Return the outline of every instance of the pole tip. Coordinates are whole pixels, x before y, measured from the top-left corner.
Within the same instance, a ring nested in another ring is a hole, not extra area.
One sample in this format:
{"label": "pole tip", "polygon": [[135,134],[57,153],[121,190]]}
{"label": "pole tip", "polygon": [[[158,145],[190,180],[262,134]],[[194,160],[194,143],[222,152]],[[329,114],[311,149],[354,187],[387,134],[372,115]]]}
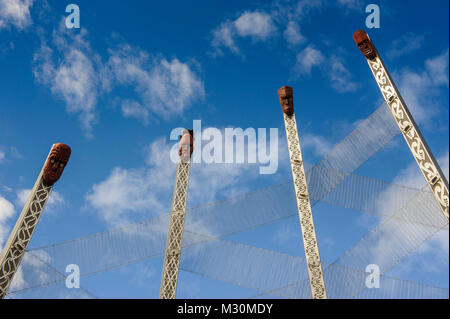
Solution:
{"label": "pole tip", "polygon": [[179,152],[179,156],[183,159],[185,160],[190,158],[193,152],[193,130],[188,129],[184,129],[180,138]]}
{"label": "pole tip", "polygon": [[286,115],[290,116],[294,113],[293,98],[293,91],[292,87],[287,86],[283,86],[277,91],[280,103],[283,111]]}
{"label": "pole tip", "polygon": [[61,143],[53,144],[52,148],[44,166],[43,175],[43,179],[45,184],[49,186],[53,185],[59,179],[63,172],[67,164],[71,154],[71,149],[68,145]]}
{"label": "pole tip", "polygon": [[356,30],[358,31],[354,32],[353,37],[354,41],[361,51],[365,57],[369,59],[373,59],[376,55],[377,54],[374,46],[367,33],[363,30]]}

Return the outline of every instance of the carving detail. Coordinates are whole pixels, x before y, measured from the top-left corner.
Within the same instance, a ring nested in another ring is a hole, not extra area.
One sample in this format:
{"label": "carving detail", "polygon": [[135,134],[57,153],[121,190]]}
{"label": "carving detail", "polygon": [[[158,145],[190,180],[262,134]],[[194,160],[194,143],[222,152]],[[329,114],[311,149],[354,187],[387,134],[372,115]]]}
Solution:
{"label": "carving detail", "polygon": [[44,166],[43,179],[46,185],[53,185],[60,177],[68,161],[71,154],[71,150],[69,146],[62,143],[54,144]]}
{"label": "carving detail", "polygon": [[362,30],[358,30],[353,34],[353,38],[355,42],[359,48],[366,58],[371,59],[375,57],[376,55],[376,51],[374,46],[372,42],[366,33]]}
{"label": "carving detail", "polygon": [[193,150],[193,142],[194,144],[193,135],[193,130],[184,129],[181,136],[180,135],[179,155],[184,162],[188,161],[190,158],[192,154]]}
{"label": "carving detail", "polygon": [[287,86],[282,86],[278,91],[278,95],[281,106],[283,111],[286,115],[290,116],[294,113],[293,98],[293,90],[292,88]]}

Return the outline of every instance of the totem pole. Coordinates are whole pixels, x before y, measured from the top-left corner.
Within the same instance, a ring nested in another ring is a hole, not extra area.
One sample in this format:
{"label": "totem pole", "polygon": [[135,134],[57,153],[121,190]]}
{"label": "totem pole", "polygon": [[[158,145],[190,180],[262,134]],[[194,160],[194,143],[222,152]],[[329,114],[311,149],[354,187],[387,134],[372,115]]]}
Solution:
{"label": "totem pole", "polygon": [[302,235],[307,266],[312,298],[315,299],[326,299],[327,297],[324,279],[313,219],[306,178],[301,151],[293,105],[293,88],[284,86],[278,90],[279,100],[282,108],[290,159],[295,193],[296,197]]}
{"label": "totem pole", "polygon": [[61,143],[56,143],[52,148],[32,190],[11,234],[0,256],[0,298],[4,298],[16,272],[20,264],[22,258],[27,248],[40,217],[46,202],[49,197],[54,183],[59,179],[67,164],[71,153],[70,147]]}
{"label": "totem pole", "polygon": [[400,94],[391,77],[378,52],[366,32],[362,30],[358,30],[353,35],[353,39],[365,57],[383,96],[410,150],[438,203],[447,221],[449,220],[449,188],[448,183],[440,167],[427,144],[411,114],[405,102]]}
{"label": "totem pole", "polygon": [[182,244],[188,188],[190,169],[190,161],[193,150],[193,131],[185,129],[182,133],[180,140],[179,151],[179,157],[176,174],[171,212],[166,246],[164,263],[160,291],[160,299],[174,299],[176,296],[176,292]]}

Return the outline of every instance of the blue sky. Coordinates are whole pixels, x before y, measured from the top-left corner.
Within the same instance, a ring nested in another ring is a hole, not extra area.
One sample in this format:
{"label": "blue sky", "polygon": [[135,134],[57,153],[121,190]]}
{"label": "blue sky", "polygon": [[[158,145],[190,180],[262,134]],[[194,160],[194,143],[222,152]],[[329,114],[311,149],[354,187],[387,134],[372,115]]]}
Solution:
{"label": "blue sky", "polygon": [[[448,168],[449,125],[448,66],[448,1],[436,1],[433,5],[419,1],[310,0],[261,2],[247,1],[147,1],[77,1],[81,16],[81,29],[67,29],[64,24],[67,1],[0,0],[0,241],[3,245],[22,208],[23,199],[35,180],[52,144],[60,141],[71,146],[72,156],[34,235],[31,248],[82,236],[167,213],[170,208],[175,170],[167,155],[174,142],[169,140],[170,131],[177,127],[192,127],[192,120],[201,120],[203,128],[279,128],[278,172],[271,175],[258,175],[258,165],[193,165],[188,207],[281,183],[290,179],[282,116],[276,92],[283,84],[294,88],[294,103],[305,162],[315,163],[384,101],[365,61],[352,39],[353,32],[365,27],[365,6],[373,2],[380,6],[380,28],[367,30],[384,60],[434,154]],[[330,263],[374,227],[363,226],[364,214],[320,203],[314,209],[321,257]],[[81,283],[99,297],[134,297],[157,298],[163,259],[146,262],[88,279]],[[424,182],[403,139],[398,137],[357,170],[357,174],[422,188]],[[229,239],[302,257],[297,217]],[[411,258],[395,276],[448,288],[448,271],[438,271],[414,266],[426,257],[448,269],[448,231],[444,232],[433,249]],[[257,293],[181,271],[178,297],[249,297]]]}

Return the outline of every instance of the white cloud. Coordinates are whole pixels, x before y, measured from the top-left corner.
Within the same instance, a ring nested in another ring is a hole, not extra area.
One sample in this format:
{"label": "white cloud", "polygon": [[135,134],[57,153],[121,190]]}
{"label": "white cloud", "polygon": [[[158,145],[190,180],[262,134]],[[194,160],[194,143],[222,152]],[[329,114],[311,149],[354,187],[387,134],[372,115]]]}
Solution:
{"label": "white cloud", "polygon": [[[133,217],[143,213],[149,218],[169,212],[172,198],[173,186],[175,178],[176,164],[170,160],[170,152],[173,146],[179,143],[174,141],[167,142],[165,138],[159,138],[150,144],[146,150],[147,156],[145,166],[138,168],[125,168],[115,167],[106,179],[94,185],[86,195],[87,204],[97,212],[101,219],[111,226],[117,226],[131,221]],[[227,198],[248,191],[247,183],[242,183],[243,178],[250,181],[259,177],[259,164],[250,164],[246,162],[242,164],[221,164],[191,163],[188,203],[201,204],[221,198]],[[244,154],[248,151],[249,144],[245,143]],[[279,157],[287,155],[284,147]],[[206,228],[199,223],[198,227]],[[202,233],[208,233],[203,228]],[[279,144],[284,145],[280,140]],[[203,147],[208,143],[204,142]]]}
{"label": "white cloud", "polygon": [[431,118],[439,112],[439,105],[437,101],[441,92],[441,88],[449,88],[449,52],[447,48],[446,51],[436,57],[426,60],[423,70],[416,72],[406,68],[402,70],[398,73],[394,73],[394,78],[397,79],[399,89],[415,120],[420,123],[427,125]]}
{"label": "white cloud", "polygon": [[149,214],[154,214],[154,210],[161,212],[169,212],[169,207],[163,207],[160,203],[160,197],[156,195],[158,194],[156,180],[151,179],[151,174],[144,169],[123,169],[116,166],[106,180],[93,186],[91,192],[87,194],[86,198],[91,206],[98,210],[103,220],[109,224],[114,226],[119,225],[127,221],[126,212],[140,211],[146,208],[150,210]]}
{"label": "white cloud", "polygon": [[169,61],[162,57],[158,57],[151,60],[147,53],[136,48],[133,48],[128,45],[122,45],[118,50],[110,50],[111,55],[107,65],[110,68],[115,80],[120,85],[128,85],[133,87],[140,99],[141,103],[130,100],[125,101],[122,105],[122,111],[125,116],[143,116],[148,117],[148,109],[166,119],[181,114],[193,103],[204,99],[205,93],[203,82],[199,76],[188,63],[184,63],[175,58]]}
{"label": "white cloud", "polygon": [[263,41],[270,37],[272,33],[276,31],[276,28],[273,23],[270,15],[266,13],[257,11],[251,12],[246,11],[239,18],[234,21],[234,25],[237,31],[237,34],[243,37],[250,37],[255,40],[259,40]]}
{"label": "white cloud", "polygon": [[[236,54],[242,55],[237,43],[238,38],[247,37],[251,37],[255,41],[265,41],[273,36],[277,36],[276,31],[283,28],[283,35],[290,49],[295,49],[297,45],[305,43],[306,38],[300,31],[300,24],[305,21],[304,17],[308,15],[311,11],[320,8],[326,3],[320,0],[302,0],[294,4],[288,3],[273,2],[270,14],[260,11],[246,11],[233,21],[228,20],[222,23],[212,31],[212,37],[211,46],[215,49],[211,56],[223,55],[223,49],[226,48]],[[293,69],[292,80],[304,75],[310,75],[313,68],[318,67],[329,78],[331,87],[338,92],[345,93],[356,91],[359,85],[352,80],[352,75],[346,67],[343,60],[334,55],[326,56],[318,47],[311,43],[297,54],[295,65]],[[353,10],[362,8],[360,0],[339,0],[338,6]]]}
{"label": "white cloud", "polygon": [[17,291],[22,289],[31,287],[35,285],[41,285],[49,282],[51,275],[54,271],[50,269],[48,265],[53,260],[50,256],[46,251],[40,250],[36,250],[31,253],[30,252],[26,252],[17,270],[10,287],[10,291]]}
{"label": "white cloud", "polygon": [[239,49],[235,43],[234,36],[235,38],[235,31],[233,23],[229,21],[225,21],[212,31],[212,39],[211,44],[215,49],[214,55],[223,55],[222,47],[225,47],[229,49],[234,53],[239,54]]}
{"label": "white cloud", "polygon": [[323,74],[328,77],[332,88],[338,92],[345,93],[354,91],[359,87],[356,83],[352,81],[352,75],[345,66],[343,60],[333,55],[327,58],[321,51],[310,44],[298,54],[297,53],[296,63],[294,67],[294,78],[304,75],[310,75],[313,68],[316,67],[320,68]]}
{"label": "white cloud", "polygon": [[240,50],[236,44],[236,39],[239,38],[249,37],[254,41],[266,41],[275,33],[277,29],[271,16],[265,12],[257,11],[246,11],[239,16],[236,20],[232,21],[228,20],[222,23],[212,31],[212,37],[211,44],[214,49],[213,56],[223,54],[222,48],[227,48],[235,54],[239,54]]}
{"label": "white cloud", "polygon": [[0,146],[0,163],[4,162],[11,158],[20,158],[22,157],[17,148],[13,146],[9,147],[8,147],[1,145]]}
{"label": "white cloud", "polygon": [[297,45],[302,43],[306,41],[305,37],[301,34],[299,26],[297,22],[293,21],[289,21],[284,32],[284,36],[287,42],[291,45]]}
{"label": "white cloud", "polygon": [[[228,20],[222,23],[212,31],[212,35],[211,46],[215,49],[211,56],[224,55],[223,49],[226,48],[235,54],[242,55],[237,43],[238,38],[249,37],[254,41],[259,41],[263,42],[272,37],[276,37],[278,28],[284,30],[282,34],[287,43],[288,47],[292,50],[297,48],[297,46],[306,42],[306,38],[300,31],[300,25],[305,21],[304,17],[308,15],[312,10],[315,10],[323,6],[325,2],[320,0],[303,0],[295,3],[296,4],[288,3],[273,2],[270,14],[260,11],[246,11],[233,21]],[[326,55],[315,45],[310,43],[297,54],[295,64],[292,70],[291,80],[295,80],[300,76],[307,75],[311,75],[313,68],[317,67],[329,79],[331,87],[339,93],[346,93],[356,91],[359,86],[356,82],[352,80],[352,76],[345,64],[343,60],[335,55]],[[360,0],[339,0],[338,6],[353,10],[362,8]]]}
{"label": "white cloud", "polygon": [[103,89],[107,88],[108,84],[108,77],[104,69],[99,56],[93,52],[86,38],[88,33],[83,29],[76,35],[67,32],[62,22],[59,29],[54,31],[51,39],[51,43],[55,49],[52,49],[43,39],[40,50],[34,55],[34,66],[33,71],[36,78],[39,82],[49,86],[53,94],[65,101],[67,112],[78,114],[86,136],[91,138],[92,134],[92,127],[96,120],[96,107],[97,101]]}
{"label": "white cloud", "polygon": [[[441,273],[444,269],[448,269],[449,259],[449,236],[448,225],[447,229],[439,231],[438,233],[427,241],[421,246],[417,250],[417,254],[415,257],[419,260],[420,264],[419,268],[428,272]],[[433,257],[435,262],[429,262],[429,256]]]}
{"label": "white cloud", "polygon": [[39,82],[49,86],[53,94],[65,101],[67,112],[78,114],[86,137],[92,137],[93,126],[98,120],[97,104],[100,97],[115,88],[126,86],[132,87],[141,101],[137,101],[129,98],[119,102],[124,117],[135,117],[146,123],[150,115],[150,111],[166,119],[181,115],[192,103],[204,100],[205,92],[203,82],[196,71],[198,64],[194,61],[184,63],[176,58],[168,60],[161,56],[151,59],[148,53],[125,44],[120,45],[117,49],[109,49],[109,58],[107,63],[103,63],[100,55],[93,51],[87,39],[87,31],[82,28],[79,34],[74,35],[66,30],[62,21],[58,30],[54,31],[49,43],[43,38],[40,50],[34,56],[34,75]]}
{"label": "white cloud", "polygon": [[7,224],[8,219],[13,216],[15,212],[13,204],[5,198],[0,195],[0,247],[2,247],[5,242],[5,241],[9,235],[9,228]]}
{"label": "white cloud", "polygon": [[333,56],[329,59],[329,63],[330,67],[327,70],[327,74],[330,80],[332,88],[339,92],[343,93],[355,91],[359,87],[355,82],[351,81],[351,74],[344,65],[342,60],[335,56]]}
{"label": "white cloud", "polygon": [[343,7],[350,10],[360,10],[362,9],[362,5],[360,0],[338,0],[338,4]]}
{"label": "white cloud", "polygon": [[427,74],[432,85],[439,86],[444,86],[449,87],[449,49],[447,48],[445,52],[440,55],[430,59],[426,60],[425,65]]}
{"label": "white cloud", "polygon": [[317,49],[310,45],[304,49],[297,55],[296,64],[294,68],[300,75],[305,74],[309,75],[313,67],[320,66],[325,60],[324,55]]}
{"label": "white cloud", "polygon": [[14,214],[14,205],[5,198],[4,197],[0,197],[0,221],[3,222]]}
{"label": "white cloud", "polygon": [[300,17],[308,14],[310,11],[312,9],[321,7],[324,3],[324,1],[322,0],[302,0],[297,3],[295,11],[295,15]]}
{"label": "white cloud", "polygon": [[290,22],[292,21],[298,23],[303,21],[307,19],[311,16],[312,10],[314,10],[322,7],[326,2],[322,0],[300,0],[295,2],[287,1],[272,1],[272,7],[271,14],[272,18],[277,25],[284,26],[286,25],[286,22]]}
{"label": "white cloud", "polygon": [[12,281],[9,288],[9,291],[16,291],[25,288],[26,284],[26,282],[24,278],[23,268],[22,265],[19,264],[19,266],[16,271]]}
{"label": "white cloud", "polygon": [[425,37],[424,35],[419,35],[409,32],[402,36],[392,42],[392,45],[390,49],[386,54],[388,58],[393,59],[398,58],[406,54],[408,54],[421,48],[423,44]]}
{"label": "white cloud", "polygon": [[322,157],[327,154],[332,149],[334,145],[327,139],[323,137],[316,135],[310,134],[306,134],[302,136],[300,141],[302,149],[311,149],[314,153],[317,156],[321,158]]}
{"label": "white cloud", "polygon": [[34,0],[0,0],[0,30],[3,28],[7,28],[11,25],[15,27],[19,30],[23,30],[32,24],[32,21],[30,13],[30,8],[33,4]]}
{"label": "white cloud", "polygon": [[116,226],[130,221],[131,213],[140,213],[145,212],[148,217],[153,217],[170,211],[170,202],[171,196],[170,191],[173,187],[173,183],[175,175],[175,165],[170,160],[169,154],[170,150],[170,145],[166,143],[166,139],[157,139],[146,150],[148,157],[146,161],[147,165],[140,168],[134,168],[127,169],[119,167],[115,167],[107,178],[103,181],[94,185],[90,191],[86,194],[86,199],[89,205],[96,210],[103,221],[112,226]]}
{"label": "white cloud", "polygon": [[148,110],[139,103],[135,101],[131,100],[123,100],[121,106],[122,113],[124,117],[133,117],[143,121],[146,125],[148,122],[149,113]]}
{"label": "white cloud", "polygon": [[13,189],[5,185],[2,185],[3,190],[7,192],[12,192],[13,190]]}

